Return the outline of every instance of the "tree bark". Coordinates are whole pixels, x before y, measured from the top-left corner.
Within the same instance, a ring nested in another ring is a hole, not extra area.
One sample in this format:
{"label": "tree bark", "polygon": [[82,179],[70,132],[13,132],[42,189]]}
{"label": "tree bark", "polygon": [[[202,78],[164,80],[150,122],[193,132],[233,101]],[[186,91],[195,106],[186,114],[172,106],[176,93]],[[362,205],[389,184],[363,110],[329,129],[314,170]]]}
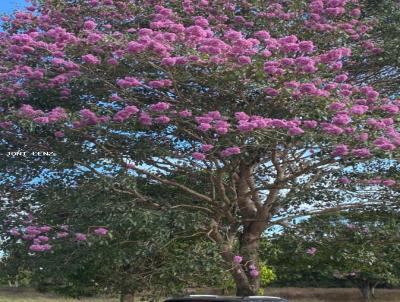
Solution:
{"label": "tree bark", "polygon": [[134,302],[134,293],[121,293],[120,298],[120,302]]}
{"label": "tree bark", "polygon": [[364,301],[369,301],[371,298],[371,284],[367,281],[363,281],[365,282],[362,282],[359,288],[360,290]]}
{"label": "tree bark", "polygon": [[250,165],[242,161],[239,166],[239,171],[236,176],[236,186],[238,207],[243,220],[243,229],[239,237],[239,255],[243,257],[240,269],[233,271],[233,277],[236,283],[236,296],[250,296],[257,295],[260,287],[260,280],[259,276],[251,275],[252,270],[260,271],[259,262],[259,247],[261,234],[264,232],[267,226],[267,219],[268,213],[267,208],[263,208],[262,204],[259,199],[258,193],[254,188],[254,180],[252,176],[254,165]]}
{"label": "tree bark", "polygon": [[375,290],[376,286],[380,283],[378,282],[373,282],[375,283],[371,283],[370,286],[371,295],[374,299],[375,297]]}
{"label": "tree bark", "polygon": [[375,286],[372,285],[370,286],[371,296],[375,298]]}

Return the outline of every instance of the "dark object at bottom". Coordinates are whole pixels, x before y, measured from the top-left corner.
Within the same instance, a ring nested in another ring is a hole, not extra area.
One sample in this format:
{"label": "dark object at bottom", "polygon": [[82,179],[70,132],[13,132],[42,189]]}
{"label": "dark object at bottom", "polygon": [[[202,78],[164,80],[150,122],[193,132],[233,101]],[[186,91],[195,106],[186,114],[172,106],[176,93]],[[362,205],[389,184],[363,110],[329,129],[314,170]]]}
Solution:
{"label": "dark object at bottom", "polygon": [[208,295],[191,295],[186,297],[174,298],[169,298],[163,302],[288,302],[288,300],[281,298],[277,297],[265,296],[246,296],[242,297],[236,296],[228,296]]}

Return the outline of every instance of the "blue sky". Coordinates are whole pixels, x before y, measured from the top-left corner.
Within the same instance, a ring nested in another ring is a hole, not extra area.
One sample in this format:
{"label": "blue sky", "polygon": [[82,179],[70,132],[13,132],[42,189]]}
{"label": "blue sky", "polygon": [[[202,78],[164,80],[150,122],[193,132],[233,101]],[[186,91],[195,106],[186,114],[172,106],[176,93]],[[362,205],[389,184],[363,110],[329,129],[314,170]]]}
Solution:
{"label": "blue sky", "polygon": [[19,9],[27,5],[27,2],[24,0],[0,0],[0,14],[9,13],[16,9]]}

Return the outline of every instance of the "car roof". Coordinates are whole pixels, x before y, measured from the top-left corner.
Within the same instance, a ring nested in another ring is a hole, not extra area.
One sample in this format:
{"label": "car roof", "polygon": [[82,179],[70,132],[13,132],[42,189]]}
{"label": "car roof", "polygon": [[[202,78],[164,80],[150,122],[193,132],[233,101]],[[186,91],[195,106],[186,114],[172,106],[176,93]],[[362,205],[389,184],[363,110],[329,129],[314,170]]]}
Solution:
{"label": "car roof", "polygon": [[229,296],[207,295],[191,295],[189,296],[182,297],[176,298],[170,298],[164,301],[165,302],[171,302],[178,301],[176,302],[193,301],[204,302],[213,301],[217,302],[244,301],[253,301],[258,300],[264,302],[287,302],[287,300],[278,297],[268,296]]}

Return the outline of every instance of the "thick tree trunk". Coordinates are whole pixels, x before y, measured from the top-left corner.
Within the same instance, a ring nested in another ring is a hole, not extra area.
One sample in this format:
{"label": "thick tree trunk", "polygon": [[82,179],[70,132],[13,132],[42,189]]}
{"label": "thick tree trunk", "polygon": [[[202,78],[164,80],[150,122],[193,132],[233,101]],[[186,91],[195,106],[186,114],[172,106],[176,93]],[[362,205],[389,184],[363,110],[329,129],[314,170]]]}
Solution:
{"label": "thick tree trunk", "polygon": [[367,301],[371,299],[371,284],[367,281],[366,281],[362,283],[361,284],[359,288],[360,290],[364,301]]}
{"label": "thick tree trunk", "polygon": [[134,302],[134,293],[121,293],[120,298],[120,302]]}
{"label": "thick tree trunk", "polygon": [[[260,237],[267,227],[268,212],[268,208],[264,207],[257,192],[255,190],[254,180],[252,176],[254,165],[250,165],[242,161],[239,166],[239,171],[236,177],[237,202],[243,219],[242,223],[243,227],[242,233],[239,237],[239,254],[243,257],[243,261],[239,270],[234,269],[233,274],[237,287],[236,296],[250,296],[257,295],[260,287],[260,276],[255,274],[260,271],[259,262],[259,251]],[[269,201],[272,202],[273,195],[270,191]]]}
{"label": "thick tree trunk", "polygon": [[241,269],[233,271],[233,275],[236,285],[236,296],[252,296],[257,295],[260,287],[260,281],[259,276],[250,275],[254,267],[256,271],[260,272],[259,261],[259,248],[260,236],[258,232],[247,231],[245,230],[239,241],[240,246],[239,251],[240,254],[243,258]]}

